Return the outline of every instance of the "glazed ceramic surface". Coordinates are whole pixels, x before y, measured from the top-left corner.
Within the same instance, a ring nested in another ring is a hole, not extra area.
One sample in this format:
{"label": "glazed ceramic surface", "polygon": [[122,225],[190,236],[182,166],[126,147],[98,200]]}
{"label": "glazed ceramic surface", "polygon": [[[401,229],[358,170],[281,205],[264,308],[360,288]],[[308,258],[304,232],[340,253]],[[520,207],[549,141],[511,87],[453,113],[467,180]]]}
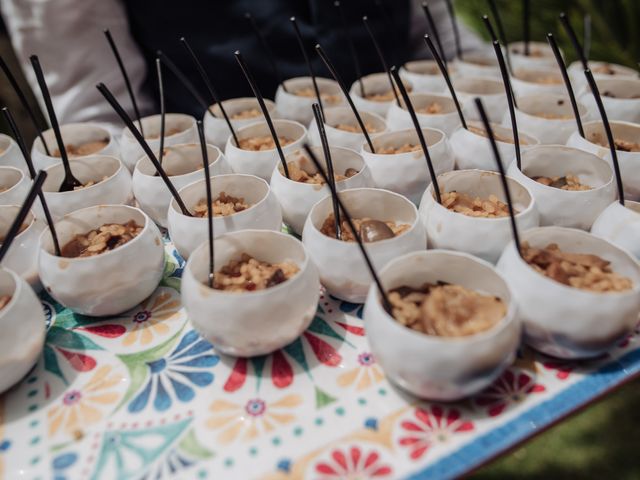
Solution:
{"label": "glazed ceramic surface", "polygon": [[418,60],[407,62],[399,71],[401,78],[409,82],[412,86],[415,93],[441,93],[446,91],[447,87],[444,77],[443,77],[437,64],[434,60]]}
{"label": "glazed ceramic surface", "polygon": [[607,208],[602,211],[593,224],[591,229],[591,233],[606,239],[618,247],[626,249],[640,260],[640,244],[637,239],[640,238],[640,203],[627,200],[623,206],[617,201],[610,204]]}
{"label": "glazed ceramic surface", "polygon": [[[315,93],[311,77],[299,77],[288,79],[284,83],[287,89],[285,92],[282,85],[278,86],[275,99],[278,111],[282,117],[291,120],[307,125],[314,118],[312,106],[317,100]],[[316,76],[316,82],[321,96],[323,108],[326,107],[337,106],[346,103],[343,96],[340,88],[337,82],[333,80]],[[303,96],[294,94],[296,91],[310,89],[314,92],[312,96]],[[331,101],[322,97],[330,95]]]}
{"label": "glazed ceramic surface", "polygon": [[19,148],[11,136],[0,134],[0,165],[5,166],[10,166],[21,169],[26,174],[28,174],[28,170]]}

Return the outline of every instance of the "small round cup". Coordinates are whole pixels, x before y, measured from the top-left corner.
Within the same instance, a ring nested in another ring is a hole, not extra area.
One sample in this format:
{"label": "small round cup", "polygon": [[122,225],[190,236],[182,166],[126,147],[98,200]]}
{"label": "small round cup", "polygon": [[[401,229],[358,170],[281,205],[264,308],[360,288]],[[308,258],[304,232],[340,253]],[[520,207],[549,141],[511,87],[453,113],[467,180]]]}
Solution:
{"label": "small round cup", "polygon": [[[229,118],[231,123],[235,130],[254,123],[264,121],[264,117],[261,112],[259,104],[255,97],[243,97],[221,101]],[[203,122],[205,132],[205,136],[208,143],[216,146],[221,149],[224,149],[231,134],[218,103],[210,106],[215,116],[205,112]],[[276,104],[272,100],[264,99],[266,107],[272,119],[280,118],[279,112],[276,108]],[[233,119],[233,117],[246,111],[255,110],[260,113],[254,117]]]}
{"label": "small round cup", "polygon": [[545,94],[566,94],[566,89],[561,74],[557,69],[547,68],[521,68],[515,69],[515,73],[510,78],[514,94],[518,98],[522,96]]}
{"label": "small round cup", "polygon": [[388,379],[402,389],[416,396],[437,401],[454,401],[475,394],[491,384],[513,361],[520,342],[521,326],[517,317],[517,306],[506,281],[490,264],[467,254],[442,250],[432,250],[406,254],[389,262],[378,274],[385,289],[392,289],[404,286],[420,287],[425,283],[448,282],[500,298],[507,306],[506,315],[497,323],[486,331],[464,337],[443,337],[428,335],[410,329],[397,322],[383,307],[378,289],[372,284],[365,306],[364,317],[372,352],[383,368]]}
{"label": "small round cup", "polygon": [[[577,149],[559,145],[535,146],[522,154],[522,171],[513,161],[508,170],[509,175],[528,189],[535,199],[540,218],[540,226],[552,225],[589,230],[597,217],[617,197],[612,168],[602,159],[592,154]],[[564,190],[544,185],[531,178],[536,176],[553,177],[560,177],[570,174],[577,176],[583,184],[591,186],[592,190],[578,191]]]}
{"label": "small round cup", "polygon": [[216,270],[244,253],[265,262],[276,263],[287,261],[295,263],[300,269],[293,277],[278,285],[262,290],[241,293],[210,289],[207,284],[209,260],[207,243],[203,243],[193,252],[184,270],[181,290],[183,303],[191,322],[204,338],[213,344],[217,351],[230,355],[244,357],[268,354],[290,343],[308,327],[315,315],[320,289],[317,269],[311,261],[301,242],[290,235],[266,230],[244,230],[223,235],[215,240],[214,255]]}
{"label": "small round cup", "polygon": [[11,136],[0,134],[0,165],[10,166],[18,168],[27,174],[29,173],[26,164],[18,146]]}
{"label": "small round cup", "polygon": [[591,229],[591,233],[607,240],[617,246],[627,250],[631,253],[638,259],[640,259],[640,242],[637,241],[640,237],[640,203],[627,200],[624,206],[617,201],[613,202],[605,209],[600,214],[594,222]]}
{"label": "small round cup", "polygon": [[[280,165],[272,173],[270,185],[282,208],[284,222],[292,228],[295,233],[301,235],[303,230],[306,219],[312,207],[320,200],[331,193],[326,183],[322,185],[299,182],[286,178]],[[336,182],[337,191],[354,188],[373,187],[373,182],[370,171],[361,155],[349,149],[338,147],[331,147],[331,156],[335,174],[343,175],[348,168],[353,168],[359,172],[348,178]],[[286,156],[288,165],[295,164],[307,172],[316,173],[317,170],[311,161],[303,151],[298,150]],[[322,147],[311,147],[317,158],[322,162],[323,168],[326,169]]]}
{"label": "small round cup", "polygon": [[0,205],[18,205],[22,204],[30,188],[31,181],[27,173],[20,169],[10,166],[0,166]]}
{"label": "small round cup", "polygon": [[[114,136],[104,127],[98,124],[92,123],[73,123],[59,126],[65,145],[71,145],[78,146],[89,142],[106,141],[107,143],[105,147],[91,154],[91,156],[97,155],[118,156],[119,152],[119,148]],[[37,137],[32,146],[31,155],[35,170],[43,170],[51,166],[61,164],[61,158],[58,156],[47,155],[43,145],[39,137]],[[51,154],[58,150],[58,145],[55,138],[55,132],[51,129],[41,132]],[[79,156],[72,159],[84,158],[87,156]],[[25,164],[19,168],[27,169]]]}
{"label": "small round cup", "polygon": [[[636,78],[602,78],[596,81],[609,121],[624,121],[636,123],[640,123],[640,79]],[[593,96],[589,88],[584,88],[579,95],[579,99],[593,112],[599,115],[597,105]]]}
{"label": "small round cup", "polygon": [[[372,153],[368,145],[363,143],[361,153],[373,177],[373,184],[378,188],[386,189],[405,196],[412,202],[417,204],[431,181],[425,156],[421,149],[417,151],[391,154],[379,153],[381,149],[392,147],[397,148],[407,144],[414,145],[420,145],[419,138],[414,128],[400,131],[387,132],[375,138],[373,142],[377,153]],[[440,130],[424,128],[423,133],[436,175],[453,170],[455,163],[453,152],[445,133]]]}
{"label": "small round cup", "polygon": [[132,220],[144,228],[134,239],[112,250],[92,257],[64,258],[55,255],[50,230],[46,228],[40,238],[40,248],[38,263],[41,281],[47,292],[61,304],[80,314],[99,317],[119,314],[132,308],[153,293],[161,280],[164,268],[164,249],[160,230],[141,209],[123,205],[100,205],[74,211],[55,224],[61,248],[78,235],[82,235],[103,225],[113,223],[124,224]]}
{"label": "small round cup", "polygon": [[[171,201],[173,197],[163,180],[157,173],[155,168],[149,158],[145,156],[139,160],[133,174],[133,192],[141,209],[163,228],[167,228],[167,212]],[[200,145],[194,143],[177,145],[165,148],[166,152],[163,158],[163,167],[174,187],[177,190],[204,177],[204,172]],[[231,173],[231,169],[221,151],[215,146],[207,145],[210,174],[215,175]]]}
{"label": "small round cup", "polygon": [[477,77],[488,77],[498,79],[502,78],[496,57],[492,50],[481,50],[465,53],[463,59],[457,58],[450,63],[450,67],[454,70],[456,78]]}
{"label": "small round cup", "polygon": [[[284,90],[282,85],[279,85],[276,94],[275,100],[277,108],[282,117],[306,125],[314,118],[312,106],[317,101],[311,77],[296,77],[284,81],[287,91]],[[329,78],[316,77],[316,81],[320,92],[323,108],[342,105],[345,101],[340,88],[337,82]],[[305,96],[297,95],[293,92],[310,89],[314,92],[312,96]]]}
{"label": "small round cup", "polygon": [[[3,261],[3,265],[7,268],[15,272],[19,275],[32,287],[35,292],[40,292],[42,287],[39,279],[37,259],[39,247],[39,239],[41,234],[45,227],[45,224],[37,219],[33,211],[30,211],[25,220],[26,228],[16,236]],[[20,205],[0,205],[0,237],[5,238],[20,209]]]}
{"label": "small round cup", "polygon": [[437,64],[434,60],[417,60],[407,62],[399,71],[401,78],[411,84],[415,93],[442,93],[446,91],[447,87],[444,77],[443,77]]}
{"label": "small round cup", "polygon": [[[433,185],[429,185],[420,203],[419,213],[427,233],[428,243],[430,248],[460,251],[474,255],[494,264],[512,237],[510,217],[491,218],[473,217],[449,210],[435,200]],[[442,192],[458,191],[473,197],[487,198],[494,194],[501,202],[505,202],[500,175],[494,172],[477,170],[460,170],[442,174],[437,179]],[[515,217],[519,230],[525,230],[539,225],[539,216],[534,198],[527,188],[512,178],[507,177],[514,208],[518,212]]]}
{"label": "small round cup", "polygon": [[[416,115],[419,123],[422,128],[433,128],[441,130],[448,136],[452,134],[460,125],[460,119],[456,109],[455,104],[451,97],[444,95],[418,93],[414,94],[410,94],[410,99],[413,106],[416,110]],[[401,100],[402,108],[395,103],[390,106],[387,115],[386,120],[388,127],[391,131],[409,129],[414,127],[409,111],[404,106],[404,102]],[[427,107],[435,102],[442,106],[442,112],[434,114],[419,113],[417,110],[421,108]]]}
{"label": "small round cup", "polygon": [[[262,179],[251,175],[240,174],[214,175],[210,180],[213,200],[222,192],[237,198],[243,198],[251,206],[245,210],[226,216],[213,216],[213,227],[214,237],[236,231],[249,229],[281,231],[282,226],[282,214],[280,206],[268,183]],[[190,217],[183,214],[173,198],[168,212],[168,226],[169,234],[178,252],[184,259],[188,259],[196,248],[208,239],[208,217]],[[206,199],[206,189],[205,178],[201,179],[185,186],[178,191],[188,210],[193,211],[193,207],[201,201]]]}
{"label": "small round cup", "polygon": [[[329,293],[343,300],[356,303],[364,302],[372,279],[360,250],[356,242],[346,242],[324,235],[320,230],[325,220],[333,211],[331,197],[327,196],[311,209],[303,230],[303,242],[312,260],[319,269],[321,282],[327,289]],[[426,246],[426,235],[415,206],[403,196],[385,190],[362,188],[342,191],[339,196],[353,218],[370,218],[383,221],[393,221],[397,224],[408,224],[411,228],[396,237],[366,244],[366,248],[374,267],[378,270],[392,259],[406,252],[424,250]]]}
{"label": "small round cup", "polygon": [[499,80],[489,77],[457,77],[454,82],[454,87],[459,100],[462,106],[464,115],[466,120],[481,120],[474,102],[475,97],[481,99],[491,122],[498,123],[502,120],[507,110],[507,99],[503,83]]}
{"label": "small round cup", "polygon": [[[260,151],[245,150],[238,147],[231,135],[227,141],[225,152],[229,165],[234,173],[247,174],[258,176],[268,182],[276,166],[281,161],[276,148]],[[278,136],[287,138],[293,142],[281,147],[284,155],[301,148],[307,137],[307,129],[299,123],[292,120],[273,120],[274,127]],[[272,137],[266,120],[238,129],[236,133],[240,141],[255,137]]]}
{"label": "small round cup", "polygon": [[[638,73],[635,69],[625,66],[608,62],[596,61],[590,60],[589,66],[598,85],[600,80],[610,78],[627,78],[638,79]],[[584,68],[579,60],[573,62],[568,68],[568,72],[575,91],[579,91],[587,87],[588,83],[584,74]]]}
{"label": "small round cup", "polygon": [[[339,107],[325,108],[324,112],[325,116],[325,130],[329,145],[334,146],[348,148],[356,151],[360,150],[361,146],[365,141],[365,136],[361,133],[347,131],[336,128],[337,125],[345,124],[358,126],[358,122],[350,107]],[[369,133],[370,138],[374,138],[388,130],[385,120],[380,116],[376,114],[364,111],[358,111],[365,126],[372,126],[376,131]],[[309,124],[309,139],[311,144],[315,146],[321,146],[321,143],[315,118]]]}
{"label": "small round cup", "polygon": [[[390,106],[396,102],[394,97],[387,101],[374,101],[363,97],[361,89],[360,83],[357,79],[351,86],[349,93],[356,107],[361,114],[364,111],[374,113],[379,115],[385,118]],[[364,85],[366,95],[389,92],[391,88],[389,77],[385,71],[368,75],[362,77],[361,80]],[[403,81],[408,91],[412,90],[413,86],[405,80]]]}
{"label": "small round cup", "polygon": [[511,64],[514,70],[522,68],[535,70],[536,69],[552,69],[557,68],[557,64],[552,48],[545,42],[529,42],[529,55],[525,55],[524,42],[512,42],[508,45]]}
{"label": "small round cup", "polygon": [[0,312],[0,325],[4,333],[0,342],[0,348],[2,352],[0,359],[0,393],[4,392],[23,378],[31,369],[40,357],[44,345],[45,333],[45,318],[42,305],[36,295],[25,281],[16,273],[3,267],[0,271],[0,295],[8,295],[12,297],[10,301]]}
{"label": "small round cup", "polygon": [[[489,140],[486,136],[474,132],[468,129],[460,128],[450,136],[450,141],[456,160],[456,164],[459,169],[476,169],[497,171],[497,166]],[[515,158],[515,144],[496,140],[496,142],[505,170]],[[519,138],[522,151],[535,145],[539,144],[539,140],[519,129]],[[513,139],[512,128],[491,124],[492,129],[495,135],[505,138]],[[468,126],[484,130],[483,126],[480,122],[468,121]]]}
{"label": "small round cup", "polygon": [[[577,125],[569,99],[566,95],[554,94],[536,94],[518,98],[518,107],[515,111],[518,127],[536,137],[542,144],[549,145],[565,144],[572,133],[577,131]],[[589,110],[582,102],[578,102],[578,108],[582,123],[587,122],[590,117]],[[503,115],[502,124],[506,126],[511,126],[511,118],[508,111]]]}
{"label": "small round cup", "polygon": [[562,251],[593,254],[611,262],[612,271],[630,278],[634,284],[632,289],[625,292],[597,293],[570,287],[544,276],[529,265],[519,256],[513,242],[506,247],[498,263],[498,270],[503,274],[510,286],[519,308],[519,314],[524,326],[525,341],[535,349],[552,356],[569,359],[597,357],[614,346],[631,332],[637,323],[640,309],[640,265],[627,251],[622,250],[605,240],[580,230],[557,227],[541,227],[521,232],[520,240],[540,249],[554,242]]}
{"label": "small round cup", "polygon": [[[198,141],[196,124],[196,120],[191,116],[183,114],[173,113],[167,113],[165,116],[165,133],[164,146],[167,147],[180,144],[196,143]],[[139,159],[146,154],[128,129],[124,127],[120,139],[120,155],[123,162],[131,172],[133,172]],[[146,142],[153,152],[157,155],[160,144],[161,115],[152,115],[141,119]],[[139,125],[136,120],[134,123],[138,129]]]}
{"label": "small round cup", "polygon": [[[85,184],[90,181],[96,182],[94,185],[77,190],[65,192],[60,192],[59,190],[64,178],[64,169],[62,163],[48,167],[46,171],[48,175],[42,187],[49,209],[54,220],[59,219],[69,213],[82,208],[104,204],[131,204],[133,198],[131,174],[121,161],[117,157],[99,155],[79,158],[70,161],[73,174],[81,183]],[[35,209],[38,217],[43,217],[38,213],[41,208],[37,200]]]}
{"label": "small round cup", "polygon": [[[582,138],[577,131],[573,133],[567,141],[567,146],[577,148],[595,154],[604,159],[613,167],[612,158],[602,121],[591,121],[583,125],[586,138]],[[621,172],[621,176],[623,181],[625,198],[631,200],[640,200],[640,163],[640,152],[630,152],[618,150],[616,152]],[[640,124],[625,122],[610,122],[612,133],[615,139],[636,143],[640,143]]]}

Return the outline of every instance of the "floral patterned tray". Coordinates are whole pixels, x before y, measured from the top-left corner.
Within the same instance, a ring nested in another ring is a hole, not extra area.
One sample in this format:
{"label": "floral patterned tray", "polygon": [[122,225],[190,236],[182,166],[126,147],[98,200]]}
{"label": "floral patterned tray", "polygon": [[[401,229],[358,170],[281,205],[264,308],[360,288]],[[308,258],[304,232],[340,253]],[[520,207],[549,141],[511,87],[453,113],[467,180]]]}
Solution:
{"label": "floral patterned tray", "polygon": [[338,301],[323,295],[313,324],[297,341],[270,356],[248,359],[221,357],[192,329],[180,304],[180,279],[183,262],[168,242],[166,275],[156,293],[134,310],[117,317],[100,320],[75,315],[44,296],[49,326],[44,352],[36,367],[22,382],[0,398],[0,478],[67,479],[262,478],[266,479],[417,478],[449,478],[463,474],[640,372],[640,330],[604,358],[582,363],[558,362],[523,349],[516,363],[492,386],[470,401],[447,405],[418,402],[390,386],[369,350],[361,315],[363,306]]}

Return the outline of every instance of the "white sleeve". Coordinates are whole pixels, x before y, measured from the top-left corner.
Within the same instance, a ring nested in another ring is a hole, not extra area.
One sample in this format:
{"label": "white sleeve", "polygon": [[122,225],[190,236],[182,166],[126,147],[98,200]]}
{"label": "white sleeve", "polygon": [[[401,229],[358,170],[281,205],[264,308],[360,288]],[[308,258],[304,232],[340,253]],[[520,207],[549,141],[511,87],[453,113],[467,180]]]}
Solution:
{"label": "white sleeve", "polygon": [[95,87],[97,83],[104,82],[132,116],[133,112],[123,79],[103,33],[104,28],[109,28],[119,49],[130,79],[141,112],[149,112],[152,107],[151,99],[141,91],[146,71],[144,60],[129,31],[126,12],[121,0],[1,0],[0,7],[20,64],[44,112],[44,105],[29,59],[30,55],[35,54],[39,56],[59,122],[64,123],[94,121],[120,125],[117,116]]}

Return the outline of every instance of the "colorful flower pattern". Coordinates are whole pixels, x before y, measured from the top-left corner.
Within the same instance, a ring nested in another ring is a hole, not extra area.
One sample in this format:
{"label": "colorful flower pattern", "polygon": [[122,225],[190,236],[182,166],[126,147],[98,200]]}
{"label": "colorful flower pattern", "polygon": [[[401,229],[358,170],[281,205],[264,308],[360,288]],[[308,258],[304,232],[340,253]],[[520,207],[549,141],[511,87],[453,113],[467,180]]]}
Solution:
{"label": "colorful flower pattern", "polygon": [[392,478],[392,467],[381,459],[380,454],[374,450],[366,450],[355,445],[347,448],[337,448],[332,450],[328,459],[319,462],[314,466],[313,478],[319,480],[352,480],[383,479]]}
{"label": "colorful flower pattern", "polygon": [[368,352],[361,352],[357,358],[358,366],[349,370],[341,374],[337,377],[337,384],[342,387],[355,386],[356,390],[360,391],[365,390],[374,384],[378,383],[384,379],[384,375],[381,369],[376,363],[375,359],[372,353]]}
{"label": "colorful flower pattern", "polygon": [[507,407],[524,401],[530,394],[544,392],[546,389],[544,385],[535,382],[535,378],[524,372],[513,369],[509,369],[489,387],[475,397],[474,401],[477,406],[487,409],[487,414],[493,417],[501,414]]}

